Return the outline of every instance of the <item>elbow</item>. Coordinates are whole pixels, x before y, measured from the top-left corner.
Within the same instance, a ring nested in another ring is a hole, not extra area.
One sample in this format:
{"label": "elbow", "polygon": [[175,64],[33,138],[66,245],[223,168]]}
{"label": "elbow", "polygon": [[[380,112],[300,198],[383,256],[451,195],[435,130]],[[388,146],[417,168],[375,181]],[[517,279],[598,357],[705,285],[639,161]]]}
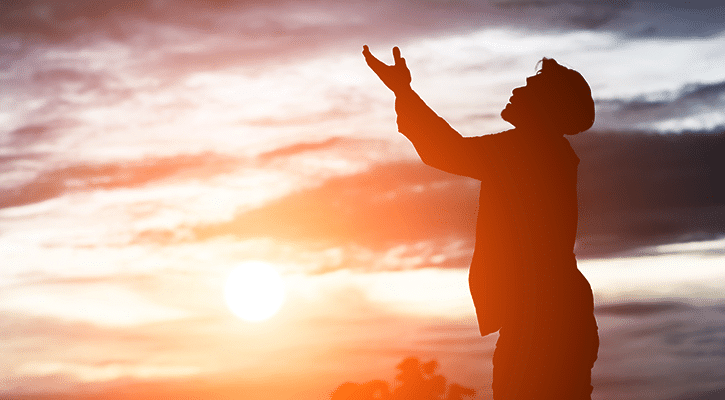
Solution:
{"label": "elbow", "polygon": [[441,165],[441,158],[439,155],[432,153],[427,152],[423,153],[419,152],[419,157],[420,155],[421,160],[424,164],[437,169],[440,169]]}

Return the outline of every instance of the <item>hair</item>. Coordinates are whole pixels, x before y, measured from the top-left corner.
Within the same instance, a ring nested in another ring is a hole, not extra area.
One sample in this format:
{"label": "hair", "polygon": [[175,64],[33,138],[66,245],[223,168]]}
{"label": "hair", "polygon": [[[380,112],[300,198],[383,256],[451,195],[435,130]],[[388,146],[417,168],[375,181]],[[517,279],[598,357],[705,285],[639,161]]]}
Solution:
{"label": "hair", "polygon": [[561,65],[551,58],[543,58],[536,66],[542,65],[536,73],[546,77],[546,81],[550,82],[548,91],[551,96],[545,105],[548,122],[555,128],[568,135],[574,135],[587,130],[593,125],[595,117],[595,108],[589,85],[580,73]]}

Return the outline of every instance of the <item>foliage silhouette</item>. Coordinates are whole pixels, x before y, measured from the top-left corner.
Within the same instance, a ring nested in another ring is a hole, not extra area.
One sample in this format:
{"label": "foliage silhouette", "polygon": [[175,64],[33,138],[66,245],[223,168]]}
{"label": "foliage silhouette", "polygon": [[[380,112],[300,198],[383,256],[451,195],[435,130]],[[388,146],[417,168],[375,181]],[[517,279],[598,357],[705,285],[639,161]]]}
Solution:
{"label": "foliage silhouette", "polygon": [[436,373],[439,364],[435,359],[424,363],[415,357],[408,357],[396,366],[399,371],[395,379],[400,383],[391,391],[388,383],[382,380],[374,380],[361,384],[347,382],[339,386],[331,395],[331,400],[463,400],[465,396],[475,396],[475,390],[454,383],[446,385],[447,381],[445,377]]}

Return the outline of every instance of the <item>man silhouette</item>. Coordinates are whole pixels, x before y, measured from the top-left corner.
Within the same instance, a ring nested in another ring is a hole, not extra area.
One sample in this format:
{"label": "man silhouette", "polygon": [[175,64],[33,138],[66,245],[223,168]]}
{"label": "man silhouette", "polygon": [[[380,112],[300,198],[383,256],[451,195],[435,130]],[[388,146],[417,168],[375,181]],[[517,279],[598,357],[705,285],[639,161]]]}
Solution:
{"label": "man silhouette", "polygon": [[578,158],[564,135],[573,135],[589,129],[594,122],[594,105],[588,84],[579,73],[562,66],[552,59],[543,58],[539,72],[526,80],[526,85],[516,89],[500,116],[516,128],[501,133],[476,137],[463,137],[426,105],[410,87],[411,75],[397,47],[393,48],[394,65],[386,65],[371,54],[366,45],[362,52],[367,63],[387,87],[395,93],[398,130],[410,140],[424,163],[444,171],[481,180],[475,249],[469,273],[469,282],[481,336],[500,331],[493,359],[493,391],[495,400],[534,399],[578,400],[591,398],[591,369],[597,357],[599,342],[593,310],[593,298],[590,285],[578,269],[573,251],[578,219],[576,189]]}

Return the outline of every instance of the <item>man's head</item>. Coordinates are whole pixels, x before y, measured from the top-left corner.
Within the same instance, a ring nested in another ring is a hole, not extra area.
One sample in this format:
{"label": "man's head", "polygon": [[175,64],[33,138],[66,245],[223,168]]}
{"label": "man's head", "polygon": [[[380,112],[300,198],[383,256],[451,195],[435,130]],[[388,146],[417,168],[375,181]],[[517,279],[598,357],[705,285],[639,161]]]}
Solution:
{"label": "man's head", "polygon": [[590,128],[594,121],[594,104],[589,86],[584,78],[577,72],[560,65],[553,59],[545,58],[541,60],[541,67],[535,76],[527,78],[526,86],[514,89],[509,103],[501,113],[502,118],[518,128],[537,129],[559,134],[573,135],[584,131]]}

